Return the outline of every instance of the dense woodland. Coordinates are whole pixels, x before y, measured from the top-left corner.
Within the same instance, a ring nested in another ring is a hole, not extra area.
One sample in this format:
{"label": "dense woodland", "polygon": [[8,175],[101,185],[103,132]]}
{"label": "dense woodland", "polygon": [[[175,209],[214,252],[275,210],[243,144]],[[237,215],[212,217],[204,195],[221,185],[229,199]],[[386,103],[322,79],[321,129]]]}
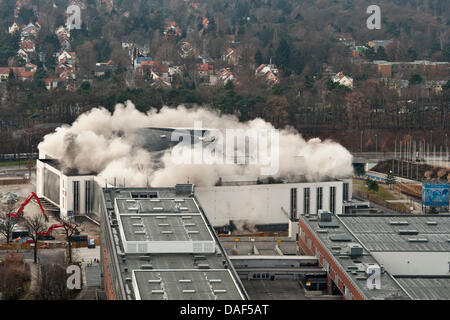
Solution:
{"label": "dense woodland", "polygon": [[[39,67],[32,81],[20,81],[12,77],[5,83],[0,83],[0,153],[31,150],[48,130],[35,127],[45,123],[70,123],[82,112],[99,105],[112,110],[115,104],[131,99],[141,111],[168,105],[206,105],[223,113],[235,113],[243,122],[259,116],[279,127],[292,126],[308,137],[316,136],[335,139],[354,151],[393,150],[395,139],[408,135],[429,140],[431,129],[435,145],[447,142],[445,135],[450,132],[450,86],[448,82],[440,94],[425,95],[413,85],[404,96],[372,80],[377,76],[352,62],[348,47],[337,40],[337,34],[350,34],[357,44],[363,45],[374,39],[393,39],[393,45],[377,52],[367,51],[363,59],[369,62],[373,60],[404,61],[425,60],[450,62],[450,0],[376,0],[382,11],[382,30],[370,30],[366,28],[367,8],[373,1],[355,0],[195,0],[198,6],[191,6],[194,1],[174,0],[115,0],[112,10],[105,5],[105,1],[84,1],[86,7],[82,12],[82,29],[71,32],[71,45],[78,58],[78,90],[71,92],[64,89],[46,90],[41,79],[53,76],[56,61],[53,54],[60,49],[54,30],[65,23],[65,11],[69,2],[64,0],[23,0],[18,19],[13,16],[16,0],[0,0],[0,66],[20,65],[20,61],[11,58],[18,49],[18,36],[8,34],[8,27],[15,21],[23,25],[37,20],[42,27],[36,42],[37,52],[42,52],[45,58],[31,60]],[[131,61],[121,44],[125,40],[149,47],[153,59],[159,61],[170,60],[185,67],[183,74],[176,79],[171,88],[154,88],[144,81],[129,85],[126,79],[130,76]],[[195,59],[182,60],[177,52],[182,41],[188,42],[218,67],[223,67],[222,55],[230,46],[240,51],[240,62],[232,69],[239,81],[238,85],[229,84],[223,87],[205,87],[199,83],[195,70]],[[255,67],[271,61],[281,70],[280,82],[273,87],[255,78]],[[325,64],[352,76],[355,82],[353,90],[331,85],[323,72]],[[95,62],[114,60],[114,71],[92,82]],[[175,21],[181,30],[181,36],[167,39],[163,34],[167,21]],[[206,17],[209,21],[208,29],[202,30],[202,20]],[[229,35],[235,36],[235,43],[229,44]],[[374,139],[377,134],[377,147]]]}

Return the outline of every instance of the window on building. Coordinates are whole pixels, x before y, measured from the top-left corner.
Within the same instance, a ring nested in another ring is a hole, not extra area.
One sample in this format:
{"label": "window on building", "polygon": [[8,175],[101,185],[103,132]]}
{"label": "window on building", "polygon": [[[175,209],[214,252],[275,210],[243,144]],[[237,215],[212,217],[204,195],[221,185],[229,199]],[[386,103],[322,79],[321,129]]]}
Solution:
{"label": "window on building", "polygon": [[290,193],[290,211],[291,221],[295,221],[297,219],[296,214],[297,216],[297,188],[291,188]]}
{"label": "window on building", "polygon": [[343,186],[343,199],[344,201],[348,201],[349,199],[349,183],[344,183]]}
{"label": "window on building", "polygon": [[309,214],[310,212],[310,188],[304,188],[304,206],[303,204],[304,210],[304,214]]}
{"label": "window on building", "polygon": [[317,206],[317,210],[322,210],[323,200],[323,189],[322,187],[318,187],[317,190],[317,200],[316,198]]}
{"label": "window on building", "polygon": [[85,195],[86,193],[85,201],[86,213],[90,213],[92,211],[93,207],[93,203],[94,193],[93,195],[94,189],[94,185],[93,181],[85,181]]}
{"label": "window on building", "polygon": [[79,185],[79,181],[73,181],[73,203],[74,201],[73,208],[73,212],[75,215],[79,214],[79,190],[80,192]]}
{"label": "window on building", "polygon": [[335,213],[336,195],[336,187],[330,187],[330,211],[331,213]]}

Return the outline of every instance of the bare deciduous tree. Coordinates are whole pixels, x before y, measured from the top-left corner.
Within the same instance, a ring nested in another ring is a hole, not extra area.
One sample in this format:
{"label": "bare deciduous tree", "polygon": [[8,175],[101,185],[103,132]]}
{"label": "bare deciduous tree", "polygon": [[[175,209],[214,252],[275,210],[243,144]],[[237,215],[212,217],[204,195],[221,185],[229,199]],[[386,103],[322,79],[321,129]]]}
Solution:
{"label": "bare deciduous tree", "polygon": [[12,203],[2,207],[0,210],[0,234],[2,234],[5,238],[7,243],[9,244],[12,239],[12,233],[14,228],[17,224],[18,223],[18,219],[10,216],[8,214],[12,212],[13,207]]}
{"label": "bare deciduous tree", "polygon": [[74,217],[68,217],[66,218],[60,219],[61,224],[64,230],[66,243],[67,243],[67,255],[69,259],[69,264],[72,263],[73,258],[72,251],[72,241],[71,239],[73,235],[79,234],[78,227],[82,224],[78,222],[77,223]]}
{"label": "bare deciduous tree", "polygon": [[33,240],[34,244],[34,262],[36,265],[37,261],[38,239],[38,234],[47,230],[47,226],[42,215],[39,214],[32,217],[28,217],[24,218],[24,222],[27,229],[28,229],[30,238]]}

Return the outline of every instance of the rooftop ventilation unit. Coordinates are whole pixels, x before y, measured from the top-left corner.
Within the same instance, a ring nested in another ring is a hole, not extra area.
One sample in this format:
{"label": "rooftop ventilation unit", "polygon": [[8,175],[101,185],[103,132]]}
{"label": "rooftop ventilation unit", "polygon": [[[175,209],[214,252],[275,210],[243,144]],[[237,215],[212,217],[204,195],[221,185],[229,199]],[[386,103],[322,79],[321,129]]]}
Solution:
{"label": "rooftop ventilation unit", "polygon": [[319,215],[319,220],[325,222],[331,222],[332,218],[332,213],[328,211],[323,210],[319,210],[318,217]]}
{"label": "rooftop ventilation unit", "polygon": [[348,252],[349,256],[353,258],[362,256],[363,254],[363,250],[362,246],[356,243],[350,243],[352,244],[348,244]]}
{"label": "rooftop ventilation unit", "polygon": [[130,218],[130,219],[137,220],[141,220],[141,217],[137,216],[133,216],[131,217]]}
{"label": "rooftop ventilation unit", "polygon": [[140,223],[135,223],[133,224],[132,225],[132,226],[137,227],[144,227],[144,224]]}
{"label": "rooftop ventilation unit", "polygon": [[170,226],[170,224],[166,223],[161,223],[159,224],[157,225],[161,227]]}
{"label": "rooftop ventilation unit", "polygon": [[183,199],[174,199],[173,201],[177,203],[184,202],[186,201]]}
{"label": "rooftop ventilation unit", "polygon": [[419,242],[424,243],[428,242],[428,239],[424,238],[410,238],[409,237],[408,242]]}
{"label": "rooftop ventilation unit", "polygon": [[224,289],[217,289],[213,291],[215,292],[213,293],[225,293],[228,291]]}
{"label": "rooftop ventilation unit", "polygon": [[319,229],[315,231],[318,233],[328,233],[329,231],[325,229]]}
{"label": "rooftop ventilation unit", "polygon": [[401,235],[417,235],[419,232],[416,230],[408,230],[404,229],[402,230],[398,230],[398,234]]}
{"label": "rooftop ventilation unit", "polygon": [[139,260],[142,261],[150,261],[150,256],[139,256]]}
{"label": "rooftop ventilation unit", "polygon": [[193,281],[190,279],[179,279],[179,283],[190,283]]}
{"label": "rooftop ventilation unit", "polygon": [[336,234],[338,235],[334,235],[330,236],[330,240],[334,242],[347,242],[352,241],[352,237],[348,235],[344,234]]}
{"label": "rooftop ventilation unit", "polygon": [[426,224],[429,225],[436,225],[439,224],[435,221],[427,221]]}
{"label": "rooftop ventilation unit", "polygon": [[151,210],[157,211],[161,211],[165,209],[162,207],[153,207],[154,208]]}
{"label": "rooftop ventilation unit", "polygon": [[164,290],[152,290],[152,292],[151,290],[152,294],[164,294]]}
{"label": "rooftop ventilation unit", "polygon": [[170,231],[161,231],[162,234],[171,234],[174,232],[172,231],[168,230]]}
{"label": "rooftop ventilation unit", "polygon": [[185,223],[184,226],[187,227],[192,226],[196,226],[196,224],[194,223]]}
{"label": "rooftop ventilation unit", "polygon": [[210,279],[209,282],[212,283],[220,283],[223,281],[220,279]]}
{"label": "rooftop ventilation unit", "polygon": [[195,230],[191,230],[193,231],[187,231],[188,234],[199,234],[199,231]]}
{"label": "rooftop ventilation unit", "polygon": [[194,185],[192,184],[176,184],[175,186],[175,190],[177,194],[180,193],[186,193],[193,194],[194,192]]}
{"label": "rooftop ventilation unit", "polygon": [[320,228],[338,228],[340,227],[338,223],[332,222],[319,222],[318,224]]}
{"label": "rooftop ventilation unit", "polygon": [[194,260],[206,260],[206,256],[200,255],[195,255],[194,258]]}
{"label": "rooftop ventilation unit", "polygon": [[135,231],[134,233],[137,235],[144,235],[147,233],[144,231]]}
{"label": "rooftop ventilation unit", "polygon": [[186,207],[180,207],[179,209],[182,211],[187,211],[190,209]]}
{"label": "rooftop ventilation unit", "polygon": [[159,199],[150,199],[150,202],[161,202],[161,200]]}
{"label": "rooftop ventilation unit", "polygon": [[147,281],[149,282],[147,283],[161,283],[161,279],[151,279]]}
{"label": "rooftop ventilation unit", "polygon": [[192,219],[192,216],[183,216],[180,218],[185,219]]}
{"label": "rooftop ventilation unit", "polygon": [[392,225],[409,225],[409,222],[407,221],[390,221],[389,224]]}
{"label": "rooftop ventilation unit", "polygon": [[210,269],[210,268],[209,264],[198,264],[198,269]]}
{"label": "rooftop ventilation unit", "polygon": [[184,293],[194,293],[197,291],[193,289],[187,289],[182,291]]}
{"label": "rooftop ventilation unit", "polygon": [[145,264],[147,265],[143,265],[142,264],[141,269],[146,270],[153,269],[153,266],[150,264]]}

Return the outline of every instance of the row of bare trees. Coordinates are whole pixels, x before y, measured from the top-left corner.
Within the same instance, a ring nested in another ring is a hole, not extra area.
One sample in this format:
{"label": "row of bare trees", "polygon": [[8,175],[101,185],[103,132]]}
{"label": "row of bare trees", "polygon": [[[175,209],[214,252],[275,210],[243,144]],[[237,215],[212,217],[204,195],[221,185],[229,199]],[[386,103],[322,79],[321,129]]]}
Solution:
{"label": "row of bare trees", "polygon": [[[41,214],[28,217],[23,217],[16,218],[9,215],[12,212],[13,204],[9,204],[0,208],[0,233],[5,239],[7,244],[11,243],[14,228],[19,224],[24,226],[28,230],[29,236],[33,241],[34,257],[34,263],[38,263],[38,244],[40,241],[40,234],[47,231],[49,227],[47,223]],[[64,232],[65,239],[67,246],[67,258],[69,263],[72,263],[73,258],[72,249],[72,236],[78,233],[78,229],[81,225],[72,217],[58,219]]]}

